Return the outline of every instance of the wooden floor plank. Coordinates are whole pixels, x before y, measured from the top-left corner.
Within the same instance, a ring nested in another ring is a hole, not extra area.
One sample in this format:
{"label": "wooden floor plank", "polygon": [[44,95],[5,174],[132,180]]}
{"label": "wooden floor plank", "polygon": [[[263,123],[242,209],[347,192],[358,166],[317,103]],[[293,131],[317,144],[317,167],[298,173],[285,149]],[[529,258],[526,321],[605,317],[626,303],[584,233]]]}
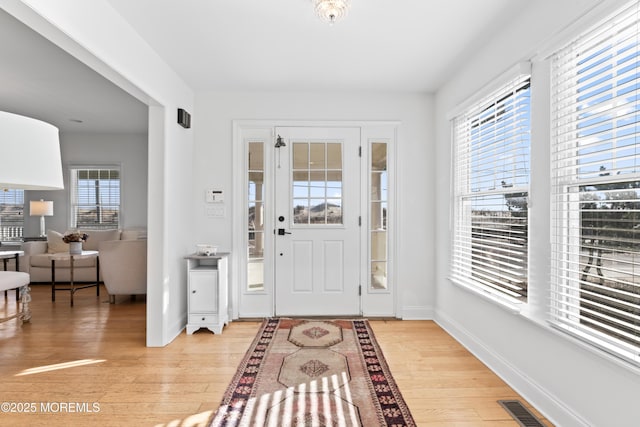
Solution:
{"label": "wooden floor plank", "polygon": [[[103,287],[100,298],[91,289],[75,293],[75,307],[69,307],[67,295],[61,292],[55,303],[51,302],[49,285],[33,285],[32,290],[32,323],[19,326],[15,320],[0,324],[0,401],[16,405],[35,403],[38,407],[36,413],[0,412],[0,424],[16,426],[201,426],[216,408],[260,325],[259,321],[232,322],[219,336],[203,330],[191,335],[182,334],[164,348],[145,348],[146,308],[144,300],[118,297],[116,305],[108,304],[108,296]],[[518,427],[517,423],[497,403],[498,399],[523,399],[436,324],[430,321],[371,320],[371,324],[396,381],[419,426]],[[54,407],[67,403],[98,405],[99,411],[68,412]],[[1,306],[3,315],[16,311],[11,292],[7,304]]]}

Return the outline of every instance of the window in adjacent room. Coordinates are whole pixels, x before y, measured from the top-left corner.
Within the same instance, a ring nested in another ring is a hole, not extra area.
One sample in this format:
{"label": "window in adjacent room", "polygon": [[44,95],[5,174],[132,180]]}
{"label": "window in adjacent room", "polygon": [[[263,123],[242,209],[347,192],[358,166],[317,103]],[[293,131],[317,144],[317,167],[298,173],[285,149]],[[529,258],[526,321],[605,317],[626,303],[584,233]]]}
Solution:
{"label": "window in adjacent room", "polygon": [[80,167],[70,169],[71,228],[84,229],[108,229],[119,228],[121,209],[121,191],[120,169],[116,167],[84,168]]}
{"label": "window in adjacent room", "polygon": [[24,190],[8,189],[0,189],[0,241],[17,241],[21,240],[23,236],[24,220],[23,212],[24,208]]}
{"label": "window in adjacent room", "polygon": [[551,313],[553,324],[561,329],[625,359],[640,363],[640,36],[639,2],[634,2],[557,52],[552,59],[553,134],[552,143],[552,278]]}
{"label": "window in adjacent room", "polygon": [[454,224],[451,280],[455,282],[474,289],[510,304],[526,302],[528,279],[528,209],[530,162],[530,75],[520,74],[491,95],[472,105],[453,119],[454,159]]}

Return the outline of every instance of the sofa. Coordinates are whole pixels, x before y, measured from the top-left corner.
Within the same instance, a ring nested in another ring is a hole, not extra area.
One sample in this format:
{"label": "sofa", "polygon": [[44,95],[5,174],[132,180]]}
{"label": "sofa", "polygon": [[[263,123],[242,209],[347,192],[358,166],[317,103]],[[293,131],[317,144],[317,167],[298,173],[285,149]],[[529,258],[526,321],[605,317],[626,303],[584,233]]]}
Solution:
{"label": "sofa", "polygon": [[[67,233],[62,233],[52,230],[47,230],[47,241],[28,241],[23,244],[24,257],[20,261],[20,270],[29,274],[32,283],[45,282],[51,283],[51,258],[47,255],[59,252],[68,252],[68,245],[62,241],[62,236]],[[119,240],[133,240],[146,239],[145,231],[138,230],[123,230],[114,229],[110,230],[78,230],[90,236],[83,244],[83,250],[90,250],[99,251],[100,242]],[[96,282],[96,258],[82,258],[74,260],[74,282]],[[55,272],[56,282],[70,281],[69,266],[69,260],[57,260],[55,264]],[[104,269],[110,266],[104,266],[100,259],[100,280],[104,281]]]}
{"label": "sofa", "polygon": [[104,284],[110,298],[110,303],[115,303],[115,295],[128,295],[133,296],[147,293],[147,241],[139,239],[137,240],[126,240],[119,240],[101,241],[99,244],[99,257],[102,276]]}

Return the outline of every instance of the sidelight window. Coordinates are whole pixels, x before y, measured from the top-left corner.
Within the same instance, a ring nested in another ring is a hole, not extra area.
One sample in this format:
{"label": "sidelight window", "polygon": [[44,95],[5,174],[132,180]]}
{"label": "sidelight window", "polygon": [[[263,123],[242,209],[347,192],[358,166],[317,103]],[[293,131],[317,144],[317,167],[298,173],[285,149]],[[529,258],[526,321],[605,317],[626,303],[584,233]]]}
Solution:
{"label": "sidelight window", "polygon": [[247,273],[248,281],[248,290],[253,291],[264,290],[264,251],[265,247],[264,220],[264,195],[265,191],[264,182],[265,175],[264,168],[264,142],[248,142],[248,191],[247,195],[248,199],[248,269]]}

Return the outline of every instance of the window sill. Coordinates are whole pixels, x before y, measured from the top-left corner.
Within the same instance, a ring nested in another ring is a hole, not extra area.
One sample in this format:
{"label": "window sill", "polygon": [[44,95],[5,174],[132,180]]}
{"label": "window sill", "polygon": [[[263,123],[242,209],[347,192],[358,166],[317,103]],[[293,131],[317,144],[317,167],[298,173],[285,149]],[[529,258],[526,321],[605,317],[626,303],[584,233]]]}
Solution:
{"label": "window sill", "polygon": [[490,292],[464,282],[456,278],[450,277],[448,279],[455,285],[460,288],[495,304],[505,310],[513,314],[521,314],[523,303],[514,301],[508,300]]}

